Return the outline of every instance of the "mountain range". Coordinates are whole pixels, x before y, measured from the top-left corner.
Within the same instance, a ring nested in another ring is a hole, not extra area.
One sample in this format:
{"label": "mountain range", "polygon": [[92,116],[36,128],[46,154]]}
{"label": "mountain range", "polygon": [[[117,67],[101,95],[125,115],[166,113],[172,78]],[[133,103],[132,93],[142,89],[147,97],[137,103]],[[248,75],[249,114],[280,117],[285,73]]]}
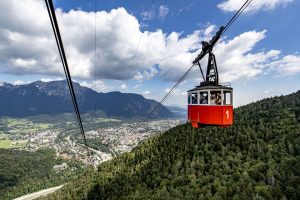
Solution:
{"label": "mountain range", "polygon": [[[55,115],[70,112],[74,112],[74,109],[71,100],[69,91],[66,80],[47,82],[38,81],[22,85],[14,85],[0,81],[0,116],[22,117],[45,114]],[[142,95],[130,93],[113,92],[103,93],[99,93],[89,88],[81,86],[79,83],[73,82],[75,92],[80,111],[83,113],[97,111],[108,117],[135,118],[143,118],[156,106],[157,102],[154,100],[144,98]],[[176,116],[169,109],[162,105],[153,113],[152,118],[168,118]]]}

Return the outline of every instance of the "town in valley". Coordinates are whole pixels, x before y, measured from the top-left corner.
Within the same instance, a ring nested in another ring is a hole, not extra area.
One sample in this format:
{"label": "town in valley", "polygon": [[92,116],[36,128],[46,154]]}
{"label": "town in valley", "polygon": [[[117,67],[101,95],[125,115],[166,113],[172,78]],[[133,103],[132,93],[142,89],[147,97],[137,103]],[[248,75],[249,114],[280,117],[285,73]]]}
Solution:
{"label": "town in valley", "polygon": [[[140,126],[140,122],[136,121],[124,121],[116,119],[104,118],[99,118],[93,119],[91,123],[83,124],[89,127],[85,133],[88,146],[85,145],[78,127],[76,127],[76,121],[72,122],[65,122],[62,124],[53,123],[55,124],[47,123],[35,122],[35,120],[27,119],[1,118],[0,121],[1,126],[0,135],[0,148],[15,148],[30,151],[35,151],[42,148],[51,148],[55,150],[57,157],[67,160],[75,160],[81,162],[85,165],[91,165],[96,166],[101,163],[107,161],[120,154],[130,151],[142,141],[150,137],[151,135],[158,134],[178,125],[183,123],[185,121],[178,119],[164,119],[147,121]],[[63,169],[68,168],[64,162],[61,166],[55,166],[55,169]],[[92,122],[98,122],[95,124]]]}

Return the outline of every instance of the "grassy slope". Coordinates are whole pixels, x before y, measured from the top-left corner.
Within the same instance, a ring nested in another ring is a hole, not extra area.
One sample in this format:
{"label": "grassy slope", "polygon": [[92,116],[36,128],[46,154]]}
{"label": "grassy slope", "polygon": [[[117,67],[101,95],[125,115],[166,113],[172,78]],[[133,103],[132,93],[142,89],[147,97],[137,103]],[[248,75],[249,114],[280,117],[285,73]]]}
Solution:
{"label": "grassy slope", "polygon": [[73,181],[61,190],[45,198],[48,199],[248,199],[252,198],[261,199],[283,198],[294,199],[300,199],[300,91],[291,95],[267,99],[236,109],[235,120],[235,125],[227,129],[223,129],[211,127],[200,129],[194,129],[188,124],[176,127],[160,135],[151,138],[141,144],[132,151],[100,165],[97,173],[89,171]]}

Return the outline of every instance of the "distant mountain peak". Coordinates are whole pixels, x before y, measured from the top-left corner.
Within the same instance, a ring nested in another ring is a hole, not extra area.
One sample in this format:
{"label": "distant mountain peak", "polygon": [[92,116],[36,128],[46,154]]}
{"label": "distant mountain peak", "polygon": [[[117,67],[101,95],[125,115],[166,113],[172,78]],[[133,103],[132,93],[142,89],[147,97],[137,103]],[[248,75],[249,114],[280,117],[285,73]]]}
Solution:
{"label": "distant mountain peak", "polygon": [[[1,103],[0,108],[0,116],[14,116],[19,117],[43,114],[59,114],[69,112],[74,112],[68,86],[66,80],[60,80],[58,81],[51,81],[49,82],[37,81],[27,84],[15,86],[5,83],[4,82],[0,88]],[[137,117],[141,118],[146,116],[154,107],[157,103],[156,101],[149,99],[145,99],[141,94],[115,92],[99,93],[89,88],[82,86],[77,82],[73,82],[73,84],[80,110],[82,113],[94,111],[95,107],[109,117],[119,117],[132,118]],[[161,106],[153,114],[153,118],[159,118],[174,117],[173,113],[163,106]]]}
{"label": "distant mountain peak", "polygon": [[1,82],[0,80],[0,87],[9,87],[10,88],[15,86],[11,84],[6,82]]}

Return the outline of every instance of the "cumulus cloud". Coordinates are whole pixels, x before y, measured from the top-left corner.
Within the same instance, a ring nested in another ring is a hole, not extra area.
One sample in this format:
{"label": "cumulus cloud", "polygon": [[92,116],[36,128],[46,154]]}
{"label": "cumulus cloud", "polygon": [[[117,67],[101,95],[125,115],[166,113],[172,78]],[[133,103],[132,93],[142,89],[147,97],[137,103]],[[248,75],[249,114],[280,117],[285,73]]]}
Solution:
{"label": "cumulus cloud", "polygon": [[138,72],[134,75],[133,79],[138,81],[141,82],[145,80],[151,79],[153,76],[157,75],[159,70],[158,69],[158,68],[154,66],[152,67],[151,67],[148,69],[143,70]]}
{"label": "cumulus cloud", "polygon": [[170,92],[170,88],[166,88],[164,91],[165,94],[166,92],[166,94]]}
{"label": "cumulus cloud", "polygon": [[284,76],[293,75],[299,73],[300,73],[300,55],[286,55],[288,56],[284,56],[280,59],[273,62],[269,64],[270,68],[277,71],[279,76]]}
{"label": "cumulus cloud", "polygon": [[21,80],[17,80],[13,82],[13,85],[21,85],[25,84],[25,82]]}
{"label": "cumulus cloud", "polygon": [[255,46],[258,42],[265,38],[266,31],[256,32],[258,31],[249,31],[237,36],[231,40],[225,40],[220,42],[215,48],[215,53],[220,73],[220,80],[223,82],[232,81],[237,79],[246,78],[252,78],[259,74],[263,72],[263,69],[268,61],[275,56],[277,56],[279,52],[272,52],[274,51],[256,53],[254,54],[250,52]]}
{"label": "cumulus cloud", "polygon": [[95,81],[90,82],[88,81],[83,81],[79,82],[80,85],[86,87],[90,88],[98,92],[105,92],[109,89],[110,89],[105,83],[105,82],[101,80],[97,80]]}
{"label": "cumulus cloud", "polygon": [[56,81],[64,80],[64,78],[58,77],[56,78],[43,78],[39,79],[43,82],[47,82]]}
{"label": "cumulus cloud", "polygon": [[255,77],[258,75],[267,73],[274,72],[281,75],[289,75],[294,74],[300,72],[300,55],[291,55],[283,56],[280,51],[276,50],[272,50],[253,53],[253,48],[262,40],[266,37],[266,30],[261,31],[249,31],[237,36],[231,40],[223,40],[216,46],[214,51],[216,56],[220,74],[220,81],[225,82],[232,81],[240,79],[250,79]]}
{"label": "cumulus cloud", "polygon": [[[121,80],[134,79],[138,80],[150,78],[161,68],[162,74],[167,74],[168,68],[180,68],[184,71],[183,65],[194,56],[189,51],[199,47],[200,36],[198,31],[184,37],[179,33],[174,32],[166,35],[161,29],[153,32],[147,31],[141,32],[138,20],[123,8],[114,9],[109,12],[103,11],[96,13],[97,23],[97,60],[96,67],[98,78]],[[19,74],[32,74],[53,75],[62,76],[63,72],[55,41],[53,35],[45,6],[41,0],[26,0],[22,1],[12,0],[3,0],[0,4],[0,21],[3,25],[0,29],[0,57],[1,63],[0,70],[2,73]],[[95,13],[76,10],[72,10],[66,13],[57,8],[56,12],[61,31],[64,44],[71,73],[74,78],[88,79],[93,76],[95,68],[94,55],[94,18]],[[138,51],[136,54],[136,47],[139,41],[142,33],[142,40]],[[28,22],[31,26],[27,26]]]}
{"label": "cumulus cloud", "polygon": [[[249,5],[245,10],[244,12],[254,12],[260,10],[270,10],[275,8],[276,7],[280,6],[284,6],[288,4],[289,3],[293,2],[293,0],[264,0],[262,1],[258,0],[256,1],[252,1]],[[243,0],[226,0],[219,4],[218,5],[219,8],[225,11],[229,11],[230,12],[239,10],[242,5],[243,5],[245,1]]]}
{"label": "cumulus cloud", "polygon": [[[216,25],[208,25],[205,29],[195,31],[187,36],[182,33],[172,32],[168,34],[159,29],[155,31],[141,31],[141,25],[138,20],[123,8],[117,8],[109,12],[103,11],[96,13],[97,25],[97,64],[94,59],[94,21],[95,13],[78,10],[72,10],[65,12],[60,9],[56,10],[58,20],[60,27],[70,69],[73,78],[87,81],[93,77],[96,69],[97,79],[124,80],[132,79],[141,82],[155,76],[168,81],[176,81],[189,67],[194,59],[200,51],[202,40],[208,40],[216,30]],[[44,2],[39,0],[1,0],[0,5],[0,72],[12,74],[38,74],[48,76],[64,76],[63,70]],[[276,50],[253,52],[255,46],[266,37],[266,31],[250,31],[241,34],[230,40],[223,38],[215,48],[215,52],[220,72],[221,81],[231,81],[243,78],[251,78],[271,70],[281,74],[290,74],[298,72],[299,55],[282,55],[280,51]],[[200,73],[193,73],[189,78],[200,78]],[[97,90],[101,91],[105,86],[98,83],[101,87]],[[204,59],[202,64],[207,65]]]}
{"label": "cumulus cloud", "polygon": [[0,71],[15,74],[56,74],[63,71],[59,64],[59,58],[56,52],[56,48],[54,40],[51,40],[52,36],[48,21],[47,14],[44,7],[41,2],[24,0],[26,1],[0,1],[0,25],[1,23],[0,32],[0,64],[1,62]]}
{"label": "cumulus cloud", "polygon": [[127,85],[126,84],[123,84],[119,87],[122,88],[120,89],[127,90]]}
{"label": "cumulus cloud", "polygon": [[207,37],[211,37],[214,32],[216,31],[217,27],[214,25],[210,25],[205,29],[204,34],[204,36]]}
{"label": "cumulus cloud", "polygon": [[148,91],[144,91],[143,94],[146,95],[150,94],[150,91],[146,90]]}

